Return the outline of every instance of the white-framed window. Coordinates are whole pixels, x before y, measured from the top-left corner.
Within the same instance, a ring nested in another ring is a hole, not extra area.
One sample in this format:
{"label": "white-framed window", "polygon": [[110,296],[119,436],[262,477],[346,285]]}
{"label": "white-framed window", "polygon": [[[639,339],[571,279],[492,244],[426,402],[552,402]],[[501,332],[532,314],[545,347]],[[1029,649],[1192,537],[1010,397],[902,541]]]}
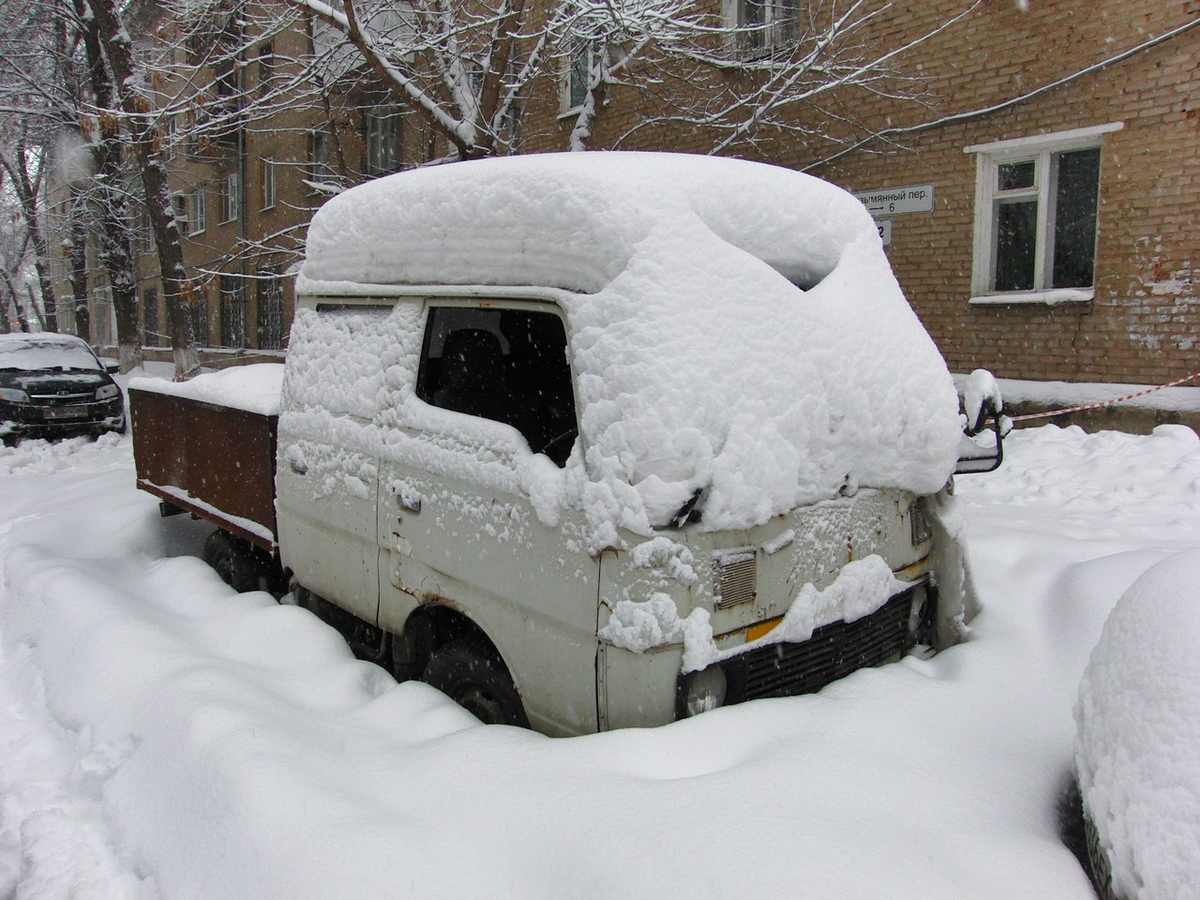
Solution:
{"label": "white-framed window", "polygon": [[977,179],[972,304],[1000,303],[1086,301],[1094,296],[1102,135],[1122,128],[1122,122],[1059,133],[965,147],[965,152],[977,154]]}
{"label": "white-framed window", "polygon": [[268,210],[274,208],[276,204],[276,187],[275,162],[270,159],[261,159],[259,163],[259,175],[261,210]]}
{"label": "white-framed window", "polygon": [[368,175],[376,176],[393,172],[399,168],[400,162],[401,117],[399,110],[391,106],[383,106],[367,111],[366,116],[366,170]]}
{"label": "white-framed window", "polygon": [[222,183],[221,204],[222,222],[226,223],[237,220],[240,214],[241,184],[240,175],[236,173],[231,173],[224,178]]}
{"label": "white-framed window", "polygon": [[560,111],[563,116],[577,112],[584,104],[591,86],[592,78],[596,67],[601,64],[602,47],[598,42],[579,39],[574,39],[571,44],[570,52],[564,61],[563,75],[561,83]]}
{"label": "white-framed window", "polygon": [[333,154],[332,137],[328,132],[321,130],[316,130],[309,133],[308,138],[308,160],[307,179],[311,186],[331,183],[336,180],[333,164]]}
{"label": "white-framed window", "polygon": [[769,54],[781,48],[795,44],[799,40],[800,26],[800,0],[723,0],[725,20],[732,30],[735,48],[751,56]]}
{"label": "white-framed window", "polygon": [[164,133],[163,148],[163,156],[166,161],[173,161],[175,157],[175,149],[178,138],[178,132],[177,121],[174,116],[169,116],[165,118],[163,129]]}
{"label": "white-framed window", "polygon": [[187,234],[194,235],[204,232],[206,228],[206,192],[204,184],[200,184],[192,188],[187,195]]}
{"label": "white-framed window", "polygon": [[177,191],[171,193],[171,198],[173,217],[181,234],[189,234],[189,205],[187,195],[181,191]]}

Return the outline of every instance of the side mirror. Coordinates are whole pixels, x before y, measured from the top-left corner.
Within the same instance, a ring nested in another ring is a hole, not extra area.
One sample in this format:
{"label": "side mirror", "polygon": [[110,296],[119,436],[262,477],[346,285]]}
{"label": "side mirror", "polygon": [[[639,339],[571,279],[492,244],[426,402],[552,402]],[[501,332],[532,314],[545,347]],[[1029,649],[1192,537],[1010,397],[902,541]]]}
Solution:
{"label": "side mirror", "polygon": [[[999,467],[1003,459],[1003,438],[1011,426],[1010,421],[1002,415],[1003,403],[998,385],[990,372],[980,369],[971,373],[965,387],[963,402],[966,419],[963,436],[960,442],[959,460],[954,474],[966,474],[992,471]],[[972,439],[980,435],[985,436],[982,442]]]}
{"label": "side mirror", "polygon": [[105,372],[110,375],[119,373],[120,369],[120,363],[106,359],[103,363]]}

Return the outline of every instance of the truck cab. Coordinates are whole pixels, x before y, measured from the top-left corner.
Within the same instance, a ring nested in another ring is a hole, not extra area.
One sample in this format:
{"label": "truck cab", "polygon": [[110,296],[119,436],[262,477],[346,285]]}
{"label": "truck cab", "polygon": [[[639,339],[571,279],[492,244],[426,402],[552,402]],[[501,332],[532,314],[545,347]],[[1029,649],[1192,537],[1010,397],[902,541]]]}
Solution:
{"label": "truck cab", "polygon": [[327,203],[313,221],[283,382],[276,462],[277,553],[301,600],[350,634],[360,652],[442,689],[485,721],[528,725],[553,736],[657,725],[733,702],[812,691],[857,669],[897,658],[918,644],[940,649],[962,638],[973,604],[962,555],[937,514],[957,460],[963,425],[951,377],[895,282],[870,217],[853,197],[817,179],[759,164],[663,154],[591,153],[487,160],[404,173],[355,188]]}

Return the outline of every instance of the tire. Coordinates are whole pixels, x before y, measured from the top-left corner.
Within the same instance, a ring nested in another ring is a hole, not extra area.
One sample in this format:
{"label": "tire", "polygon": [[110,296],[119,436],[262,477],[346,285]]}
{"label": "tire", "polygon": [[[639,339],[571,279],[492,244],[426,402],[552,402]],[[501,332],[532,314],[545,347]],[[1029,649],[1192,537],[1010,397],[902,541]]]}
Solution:
{"label": "tire", "polygon": [[1101,844],[1100,839],[1090,815],[1084,809],[1083,818],[1090,880],[1100,900],[1120,900],[1113,889],[1111,868],[1107,854]]}
{"label": "tire", "polygon": [[273,562],[263,553],[245,541],[219,529],[211,533],[205,543],[202,559],[215,570],[222,580],[240,593],[259,590],[273,591],[277,578]]}
{"label": "tire", "polygon": [[506,668],[494,650],[478,640],[453,640],[434,651],[423,672],[422,680],[441,691],[486,724],[503,724],[528,727],[528,721],[520,697]]}

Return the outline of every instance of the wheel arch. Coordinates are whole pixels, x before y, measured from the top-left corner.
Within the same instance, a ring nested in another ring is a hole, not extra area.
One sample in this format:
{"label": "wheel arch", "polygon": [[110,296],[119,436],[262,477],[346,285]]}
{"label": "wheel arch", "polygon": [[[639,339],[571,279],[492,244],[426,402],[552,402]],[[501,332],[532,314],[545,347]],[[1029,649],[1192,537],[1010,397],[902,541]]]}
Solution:
{"label": "wheel arch", "polygon": [[512,668],[495,642],[482,627],[464,612],[447,602],[436,601],[420,604],[406,618],[402,630],[392,637],[392,662],[398,679],[419,677],[432,653],[454,640],[470,639],[479,643],[491,650],[512,676]]}

